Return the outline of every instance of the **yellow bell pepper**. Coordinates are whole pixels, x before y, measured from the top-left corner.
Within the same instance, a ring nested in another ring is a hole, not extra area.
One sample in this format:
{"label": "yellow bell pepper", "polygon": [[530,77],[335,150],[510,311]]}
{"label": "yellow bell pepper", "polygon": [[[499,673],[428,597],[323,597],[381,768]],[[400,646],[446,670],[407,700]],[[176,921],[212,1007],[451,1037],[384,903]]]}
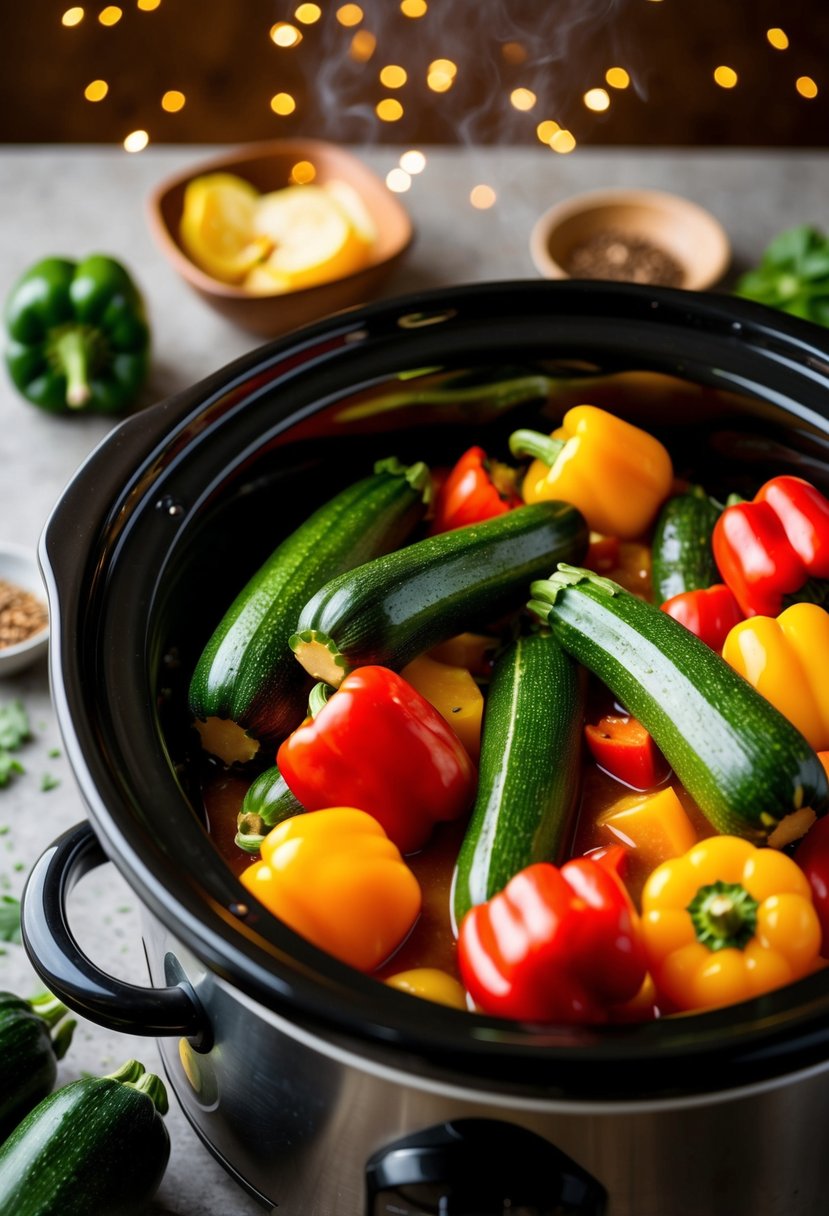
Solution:
{"label": "yellow bell pepper", "polygon": [[533,431],[518,430],[510,438],[510,448],[514,456],[529,455],[534,457],[522,483],[522,496],[527,503],[553,499],[569,502],[580,509],[592,531],[625,539],[633,539],[645,532],[672,488],[673,470],[669,454],[660,441],[641,429],[597,407],[585,404],[569,409],[564,416],[561,427],[548,437]]}
{"label": "yellow bell pepper", "polygon": [[664,861],[684,854],[697,841],[697,834],[673,786],[666,786],[652,793],[625,795],[599,816],[597,823],[623,844],[635,850],[637,859],[652,869]]}
{"label": "yellow bell pepper", "polygon": [[781,852],[729,836],[714,836],[701,841],[681,857],[664,862],[651,874],[643,889],[641,926],[650,971],[660,1000],[674,1009],[684,1011],[722,1006],[761,995],[806,975],[819,965],[821,930],[807,878],[795,862]]}
{"label": "yellow bell pepper", "polygon": [[363,972],[372,972],[387,958],[408,934],[420,912],[421,894],[418,882],[375,818],[356,808],[338,807],[311,812],[285,820],[270,832],[261,845],[261,858],[240,874],[241,882],[266,908],[306,939]]}
{"label": "yellow bell pepper", "polygon": [[468,1009],[465,989],[452,975],[438,968],[415,968],[388,977],[385,982],[389,986],[412,995],[454,1008]]}
{"label": "yellow bell pepper", "polygon": [[753,616],[733,627],[728,634],[722,651],[724,659],[797,727],[815,750],[829,750],[829,685],[825,674],[829,665],[829,612],[814,603],[797,603],[786,609],[777,617]]}
{"label": "yellow bell pepper", "polygon": [[482,693],[469,671],[465,667],[452,665],[435,659],[424,654],[414,659],[401,670],[400,675],[419,692],[440,714],[453,730],[472,760],[477,764],[480,756],[482,720],[484,699]]}

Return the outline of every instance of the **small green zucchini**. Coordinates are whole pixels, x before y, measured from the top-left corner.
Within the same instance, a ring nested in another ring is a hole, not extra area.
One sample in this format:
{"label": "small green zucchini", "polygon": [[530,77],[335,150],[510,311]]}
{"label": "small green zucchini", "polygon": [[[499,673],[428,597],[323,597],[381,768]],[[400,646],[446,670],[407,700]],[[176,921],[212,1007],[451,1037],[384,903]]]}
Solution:
{"label": "small green zucchini", "polygon": [[470,907],[484,902],[501,890],[518,871],[538,861],[560,861],[571,840],[580,798],[585,683],[583,670],[565,653],[553,635],[546,632],[517,638],[495,661],[484,714],[478,793],[458,857],[452,885],[452,912],[457,928]]}
{"label": "small green zucchini", "polygon": [[[68,1008],[50,994],[28,1000],[7,992],[0,992],[0,1142],[9,1133],[32,1107],[51,1091],[57,1075],[57,1060],[62,1058],[69,1046],[76,1023],[72,1019],[64,1021]],[[57,1026],[54,1036],[51,1031]]]}
{"label": "small green zucchini", "polygon": [[339,573],[397,547],[406,540],[423,517],[430,492],[429,470],[422,462],[407,468],[392,458],[377,463],[373,474],[348,487],[322,506],[281,543],[233,601],[207,643],[190,680],[189,701],[204,748],[228,764],[252,760],[262,743],[273,745],[298,725],[304,713],[309,687],[287,644],[302,606],[320,586]]}
{"label": "small green zucchini", "polygon": [[578,560],[586,550],[589,532],[580,511],[568,504],[553,501],[519,507],[489,520],[432,536],[350,570],[322,586],[304,607],[289,643],[301,665],[316,679],[337,688],[350,669],[375,663],[398,670],[420,653],[462,631],[480,627],[520,607],[529,582],[561,559]]}
{"label": "small green zucchini", "polygon": [[799,731],[715,652],[667,614],[594,573],[562,564],[550,579],[533,582],[529,607],[551,630],[565,649],[598,677],[651,734],[685,788],[718,832],[737,835],[759,844],[783,845],[803,834],[818,815],[829,809],[829,783],[819,759]]}
{"label": "small green zucchini", "polygon": [[166,1088],[158,1077],[145,1072],[142,1065],[133,1060],[108,1077],[84,1077],[49,1094],[26,1116],[0,1148],[0,1212],[5,1216],[118,1216],[139,1211],[156,1191],[166,1167],[170,1148],[168,1132],[161,1117],[167,1110]]}
{"label": "small green zucchini", "polygon": [[245,794],[237,820],[237,833],[235,839],[236,846],[247,852],[258,853],[262,842],[270,829],[287,819],[304,812],[304,808],[289,788],[276,764],[262,772],[252,783]]}
{"label": "small green zucchini", "polygon": [[685,493],[672,497],[664,504],[656,523],[652,546],[652,582],[654,601],[659,605],[676,595],[689,591],[704,589],[722,581],[714,559],[711,543],[711,536],[722,509],[700,486],[693,486]]}

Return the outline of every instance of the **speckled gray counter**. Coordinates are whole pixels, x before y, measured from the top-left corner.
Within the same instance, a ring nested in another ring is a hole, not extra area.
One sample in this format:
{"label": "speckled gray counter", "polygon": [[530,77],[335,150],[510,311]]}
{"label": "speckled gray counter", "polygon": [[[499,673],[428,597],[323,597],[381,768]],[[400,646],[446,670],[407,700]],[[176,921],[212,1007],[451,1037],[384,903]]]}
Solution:
{"label": "speckled gray counter", "polygon": [[[823,153],[581,151],[560,157],[543,149],[427,149],[427,166],[403,198],[417,229],[415,245],[384,290],[388,296],[450,283],[535,276],[527,248],[531,224],[546,207],[578,191],[609,186],[643,186],[672,190],[698,201],[715,213],[731,236],[737,267],[756,260],[767,241],[783,227],[805,221],[829,229],[829,156]],[[0,295],[5,296],[16,277],[33,261],[53,253],[75,257],[97,250],[118,256],[132,268],[146,295],[154,333],[154,359],[147,404],[179,390],[259,344],[259,340],[230,326],[199,301],[175,276],[152,243],[143,214],[149,190],[166,174],[197,162],[214,150],[169,147],[131,156],[117,149],[0,149]],[[81,803],[60,746],[44,664],[0,683],[0,704],[21,697],[30,715],[34,737],[19,755],[27,771],[0,791],[0,893],[20,894],[27,871],[45,844],[84,816]],[[20,399],[0,371],[0,539],[33,546],[61,489],[112,424],[102,418],[48,417]],[[110,865],[84,880],[72,897],[72,922],[83,945],[106,970],[135,982],[146,982],[136,899]],[[260,1211],[201,1146],[174,1102],[167,1120],[173,1144],[170,1166],[151,1212],[188,1216],[247,1216]],[[85,1071],[104,1072],[134,1054],[150,1069],[159,1067],[154,1043],[106,1031],[82,1020],[71,1051],[59,1068],[62,1083]],[[0,988],[32,993],[39,986],[20,946],[10,944],[0,956]],[[397,164],[401,149],[361,150],[362,158],[382,176]],[[483,182],[495,189],[498,201],[490,210],[476,211],[468,202],[470,189]],[[59,782],[49,791],[42,788],[45,773]]]}

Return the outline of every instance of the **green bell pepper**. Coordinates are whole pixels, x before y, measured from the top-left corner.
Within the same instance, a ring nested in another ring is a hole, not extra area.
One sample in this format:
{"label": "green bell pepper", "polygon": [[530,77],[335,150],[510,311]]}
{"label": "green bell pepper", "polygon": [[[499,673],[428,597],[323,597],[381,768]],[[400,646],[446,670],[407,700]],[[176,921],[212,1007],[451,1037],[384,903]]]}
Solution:
{"label": "green bell pepper", "polygon": [[150,334],[142,296],[126,269],[117,260],[96,253],[79,262],[57,257],[47,258],[30,267],[14,285],[6,303],[5,320],[8,337],[4,358],[12,381],[23,396],[47,411],[59,413],[83,410],[110,413],[124,411],[134,403],[149,371]]}

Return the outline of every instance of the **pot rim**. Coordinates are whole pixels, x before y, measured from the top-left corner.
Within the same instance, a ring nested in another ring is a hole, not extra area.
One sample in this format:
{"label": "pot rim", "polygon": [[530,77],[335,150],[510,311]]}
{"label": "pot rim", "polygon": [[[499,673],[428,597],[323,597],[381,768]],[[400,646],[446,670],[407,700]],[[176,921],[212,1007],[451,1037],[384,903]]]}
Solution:
{"label": "pot rim", "polygon": [[[125,736],[121,701],[140,700],[147,686],[108,682],[102,642],[112,586],[141,526],[161,545],[173,545],[182,517],[175,488],[183,470],[280,387],[280,433],[343,391],[343,378],[374,361],[377,367],[423,366],[469,342],[484,351],[500,328],[515,346],[528,326],[551,326],[550,343],[558,349],[572,333],[605,335],[594,346],[624,356],[636,334],[654,369],[714,383],[787,409],[789,416],[829,437],[829,337],[815,326],[730,297],[622,284],[520,281],[440,289],[389,300],[331,318],[260,347],[179,394],[122,423],[91,455],[68,486],[46,525],[39,550],[53,625],[50,665],[55,706],[70,763],[103,848],[152,913],[212,969],[255,1001],[333,1041],[355,1046],[363,1054],[461,1084],[475,1079],[508,1092],[545,1093],[552,1098],[611,1101],[635,1095],[653,1100],[742,1086],[819,1065],[829,1054],[829,979],[824,972],[745,1004],[702,1014],[613,1027],[530,1027],[417,1001],[339,963],[257,908],[190,812],[158,735],[151,774],[164,785],[152,791],[169,813],[183,812],[177,856],[142,805],[147,793],[147,756]],[[163,572],[147,572],[135,606],[134,641],[142,654],[132,674],[140,681],[149,641],[141,632],[141,614],[151,606]],[[98,705],[88,676],[104,673],[107,706]]]}

